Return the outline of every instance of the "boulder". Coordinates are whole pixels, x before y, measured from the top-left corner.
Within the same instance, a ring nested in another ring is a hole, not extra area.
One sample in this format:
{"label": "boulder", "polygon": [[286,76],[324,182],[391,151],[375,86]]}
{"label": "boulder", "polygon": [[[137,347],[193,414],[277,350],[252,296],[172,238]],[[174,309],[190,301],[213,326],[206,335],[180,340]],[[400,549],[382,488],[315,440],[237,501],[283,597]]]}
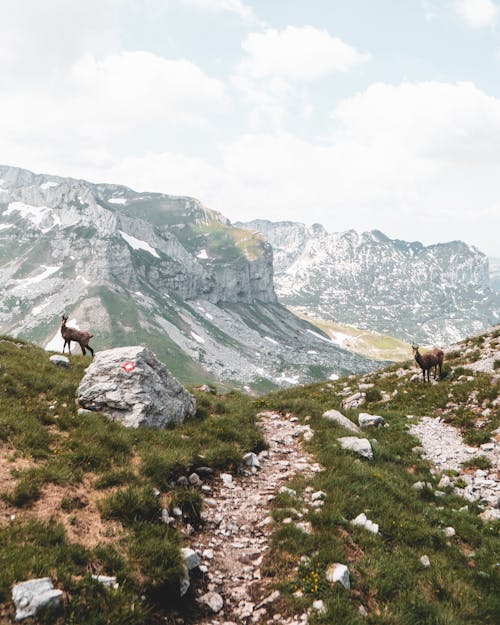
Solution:
{"label": "boulder", "polygon": [[358,422],[361,428],[377,428],[385,425],[385,420],[380,416],[361,412],[358,417]]}
{"label": "boulder", "polygon": [[174,378],[165,365],[161,363],[149,349],[141,346],[128,346],[99,352],[87,370],[77,390],[78,403],[84,408],[103,412],[126,427],[137,427],[141,426],[163,428],[172,423],[180,423],[187,417],[195,414],[196,406],[195,398]]}
{"label": "boulder", "polygon": [[343,400],[341,406],[345,409],[349,409],[356,408],[363,404],[365,400],[365,394],[361,392],[356,392]]}
{"label": "boulder", "polygon": [[373,451],[370,443],[367,438],[349,437],[342,437],[337,439],[341,445],[342,448],[353,451],[359,455],[368,459],[373,459]]}
{"label": "boulder", "polygon": [[16,609],[16,614],[15,619],[18,621],[27,618],[35,616],[42,607],[49,606],[59,606],[63,594],[61,590],[55,589],[50,578],[46,577],[25,581],[14,585],[12,589],[12,596]]}
{"label": "boulder", "polygon": [[358,426],[340,412],[334,409],[326,411],[323,415],[323,418],[328,419],[326,420],[334,421],[340,425],[354,432],[359,432],[360,430]]}
{"label": "boulder", "polygon": [[223,608],[224,604],[223,600],[220,594],[214,591],[210,591],[203,595],[199,598],[199,602],[207,606],[213,613],[217,613]]}

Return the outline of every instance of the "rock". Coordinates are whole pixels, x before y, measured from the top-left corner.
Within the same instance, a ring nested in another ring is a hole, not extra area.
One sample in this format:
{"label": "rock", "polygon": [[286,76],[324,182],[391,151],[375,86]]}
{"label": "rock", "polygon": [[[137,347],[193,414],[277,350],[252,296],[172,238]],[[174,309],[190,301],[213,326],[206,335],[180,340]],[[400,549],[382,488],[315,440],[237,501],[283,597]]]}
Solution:
{"label": "rock", "polygon": [[329,566],[326,571],[326,578],[328,582],[333,583],[340,583],[344,588],[349,589],[350,587],[350,579],[349,570],[347,566],[343,564],[339,563],[334,563]]}
{"label": "rock", "polygon": [[366,609],[363,605],[360,605],[358,608],[358,613],[359,613],[361,617],[366,618],[368,615],[368,613]]}
{"label": "rock", "polygon": [[93,411],[82,408],[78,408],[77,413],[78,415],[82,416],[86,415],[94,413],[93,412]]}
{"label": "rock", "polygon": [[360,430],[358,426],[349,419],[343,415],[343,414],[336,410],[332,409],[327,411],[323,413],[323,417],[328,420],[333,421],[346,428],[354,432],[359,432]]}
{"label": "rock", "polygon": [[420,557],[420,561],[422,565],[426,568],[430,567],[430,561],[428,556],[424,554]]}
{"label": "rock", "polygon": [[362,513],[350,522],[352,525],[362,527],[374,534],[378,534],[379,529],[379,525],[375,523],[368,519],[367,520],[366,514]]}
{"label": "rock", "polygon": [[115,576],[96,575],[92,575],[92,579],[93,579],[102,584],[103,586],[108,587],[115,589],[119,589],[119,585],[117,581]]}
{"label": "rock", "polygon": [[281,486],[278,491],[281,495],[281,493],[290,495],[292,497],[297,497],[297,494],[296,490],[290,488],[285,486]]}
{"label": "rock", "polygon": [[188,479],[189,483],[193,486],[198,487],[202,485],[202,481],[197,473],[193,472],[189,477]]}
{"label": "rock", "polygon": [[455,536],[456,532],[454,528],[449,526],[449,527],[444,528],[443,532],[447,538],[451,538],[451,537]]}
{"label": "rock", "polygon": [[128,346],[99,352],[87,370],[77,390],[78,402],[82,407],[103,412],[126,427],[135,427],[142,426],[162,428],[172,423],[180,423],[187,417],[195,414],[196,406],[195,398],[185,390],[182,386],[148,348],[137,346]]}
{"label": "rock", "polygon": [[370,443],[368,439],[355,437],[342,437],[337,439],[341,445],[342,448],[353,451],[359,455],[365,458],[369,459],[373,459],[373,451]]}
{"label": "rock", "polygon": [[233,478],[231,474],[225,473],[221,473],[220,475],[221,481],[222,479],[223,484],[227,486],[227,485],[232,484],[233,480]]}
{"label": "rock", "polygon": [[358,422],[361,428],[370,428],[368,427],[377,428],[385,425],[385,420],[380,416],[376,415],[372,415],[368,413],[360,413],[358,417]]}
{"label": "rock", "polygon": [[199,555],[192,549],[188,547],[183,547],[185,548],[181,548],[181,554],[183,562],[189,571],[197,567],[201,562]]}
{"label": "rock", "polygon": [[189,589],[190,585],[190,581],[189,572],[187,567],[184,563],[182,566],[182,570],[180,578],[179,583],[180,596],[183,597]]}
{"label": "rock", "polygon": [[214,393],[213,389],[209,386],[205,384],[204,384],[199,387],[198,388],[199,391],[207,393]]}
{"label": "rock", "polygon": [[40,609],[49,605],[57,607],[60,603],[63,594],[61,590],[55,589],[50,578],[46,577],[21,582],[13,586],[12,591],[12,598],[16,608],[16,615],[15,617],[17,621],[27,618],[35,616]]}
{"label": "rock", "polygon": [[201,596],[198,600],[200,603],[206,605],[213,613],[217,613],[223,608],[224,604],[222,597],[218,593],[213,591],[210,591],[205,594]]}
{"label": "rock", "polygon": [[311,494],[311,499],[312,501],[321,500],[326,498],[326,493],[323,491],[317,491]]}
{"label": "rock", "polygon": [[363,404],[365,400],[364,397],[364,393],[357,392],[348,397],[342,401],[341,406],[345,409],[349,409],[356,408]]}
{"label": "rock", "polygon": [[414,490],[420,491],[424,489],[425,488],[429,488],[427,489],[432,490],[432,484],[429,482],[418,481],[413,484],[412,484],[411,488]]}
{"label": "rock", "polygon": [[280,591],[279,590],[275,590],[258,604],[255,609],[258,609],[262,607],[270,604],[277,600],[281,595]]}
{"label": "rock", "polygon": [[448,475],[444,474],[441,478],[438,484],[438,488],[445,488],[450,485],[451,480],[450,479]]}
{"label": "rock", "polygon": [[315,610],[320,614],[325,614],[327,610],[323,600],[314,600],[312,606],[313,610]]}
{"label": "rock", "polygon": [[244,454],[243,459],[246,465],[247,466],[260,468],[261,467],[260,462],[258,457],[255,453],[251,452]]}
{"label": "rock", "polygon": [[67,368],[70,366],[70,362],[68,358],[66,356],[62,355],[52,355],[49,359],[51,363],[55,365],[60,367]]}

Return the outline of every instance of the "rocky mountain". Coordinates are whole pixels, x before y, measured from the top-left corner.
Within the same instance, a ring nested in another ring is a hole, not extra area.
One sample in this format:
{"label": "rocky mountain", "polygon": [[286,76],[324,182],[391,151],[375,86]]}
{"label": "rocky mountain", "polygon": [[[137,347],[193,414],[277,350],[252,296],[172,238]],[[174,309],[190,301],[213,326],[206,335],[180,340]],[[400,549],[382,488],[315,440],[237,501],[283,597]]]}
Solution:
{"label": "rocky mountain", "polygon": [[183,382],[217,381],[262,390],[334,376],[347,372],[367,370],[374,366],[369,360],[337,348],[320,330],[290,313],[276,298],[273,283],[272,248],[260,234],[232,226],[221,214],[208,209],[193,198],[151,193],[137,193],[126,187],[37,174],[18,168],[0,166],[0,331],[31,340],[52,349],[63,349],[58,329],[61,313],[70,313],[69,325],[91,330],[95,336],[91,343],[97,349],[140,343],[149,346]]}
{"label": "rocky mountain", "polygon": [[329,233],[319,224],[308,227],[300,223],[257,220],[236,225],[262,233],[273,247],[276,291],[280,302],[321,319],[345,323],[391,335],[406,341],[447,344],[497,323],[500,317],[500,294],[490,289],[487,257],[477,249],[460,241],[427,246],[420,243],[392,240],[379,231]]}
{"label": "rocky mountain", "polygon": [[493,258],[489,257],[490,275],[490,285],[491,289],[496,291],[500,291],[500,258]]}

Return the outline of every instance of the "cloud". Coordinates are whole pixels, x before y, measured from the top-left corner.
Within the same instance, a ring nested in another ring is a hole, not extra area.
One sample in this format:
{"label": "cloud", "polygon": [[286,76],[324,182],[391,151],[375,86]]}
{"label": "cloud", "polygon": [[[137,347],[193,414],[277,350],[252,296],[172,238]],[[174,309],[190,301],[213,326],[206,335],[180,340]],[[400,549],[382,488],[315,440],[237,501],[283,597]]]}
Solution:
{"label": "cloud", "polygon": [[200,10],[212,12],[227,12],[237,14],[243,21],[254,22],[259,22],[259,21],[252,7],[239,0],[181,0],[181,3],[187,6],[195,8]]}
{"label": "cloud", "polygon": [[490,0],[457,0],[454,5],[456,13],[467,25],[475,29],[491,25],[495,22],[499,11],[498,7]]}
{"label": "cloud", "polygon": [[334,72],[345,72],[354,65],[370,60],[369,54],[359,52],[339,38],[331,36],[326,30],[320,30],[310,26],[298,27],[288,26],[283,30],[279,31],[268,27],[263,33],[250,33],[241,45],[247,56],[238,67],[238,74],[255,78],[279,78],[296,81],[314,81]]}

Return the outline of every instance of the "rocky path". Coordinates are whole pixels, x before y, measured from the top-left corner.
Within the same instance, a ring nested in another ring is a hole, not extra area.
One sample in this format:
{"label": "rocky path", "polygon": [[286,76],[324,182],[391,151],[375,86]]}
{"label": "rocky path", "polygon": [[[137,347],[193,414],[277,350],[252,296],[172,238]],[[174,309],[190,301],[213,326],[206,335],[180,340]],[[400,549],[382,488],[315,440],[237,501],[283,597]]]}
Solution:
{"label": "rocky path", "polygon": [[[420,440],[423,450],[423,455],[433,463],[438,471],[454,470],[459,474],[450,480],[447,475],[443,475],[440,482],[440,487],[453,486],[455,491],[469,501],[481,501],[485,508],[482,514],[483,519],[500,518],[500,440],[493,439],[488,443],[481,444],[479,448],[466,445],[463,441],[460,432],[453,426],[445,423],[439,418],[423,417],[418,423],[411,426],[410,432]],[[491,467],[484,469],[465,469],[461,464],[479,456],[483,456],[489,459]],[[500,438],[497,432],[496,438]]]}
{"label": "rocky path", "polygon": [[[199,600],[206,605],[207,612],[211,615],[199,622],[207,625],[261,623],[273,622],[268,612],[268,607],[277,597],[261,578],[261,565],[269,545],[272,523],[269,507],[273,498],[296,473],[312,475],[322,469],[301,447],[301,439],[312,437],[312,432],[308,425],[302,425],[290,415],[283,416],[272,412],[266,412],[258,415],[269,448],[258,456],[247,454],[248,469],[246,475],[236,476],[221,473],[205,500],[204,520],[206,529],[197,535],[192,546],[202,557],[201,569],[205,572],[208,583],[207,592]],[[294,623],[293,619],[281,619],[279,623]]]}

